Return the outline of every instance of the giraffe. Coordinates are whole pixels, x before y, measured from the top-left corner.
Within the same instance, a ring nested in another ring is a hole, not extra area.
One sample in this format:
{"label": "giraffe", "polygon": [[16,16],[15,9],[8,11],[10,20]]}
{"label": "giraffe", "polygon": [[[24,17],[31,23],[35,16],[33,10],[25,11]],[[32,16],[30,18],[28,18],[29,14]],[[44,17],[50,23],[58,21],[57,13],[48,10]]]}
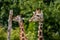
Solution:
{"label": "giraffe", "polygon": [[29,20],[29,22],[33,22],[31,21],[38,22],[39,23],[38,30],[38,40],[44,40],[43,33],[43,28],[42,30],[43,26],[43,19],[44,21],[43,17],[43,13],[41,9],[39,8],[38,7],[34,13],[33,11],[33,15]]}
{"label": "giraffe", "polygon": [[24,30],[25,32],[24,27],[24,25],[22,19],[20,15],[17,15],[17,16],[13,18],[13,22],[14,21],[18,22],[20,29],[20,40],[27,40],[26,36]]}
{"label": "giraffe", "polygon": [[12,27],[12,22],[13,10],[10,10],[9,14],[8,25],[8,29],[7,34],[8,32],[7,40],[10,40],[11,29]]}

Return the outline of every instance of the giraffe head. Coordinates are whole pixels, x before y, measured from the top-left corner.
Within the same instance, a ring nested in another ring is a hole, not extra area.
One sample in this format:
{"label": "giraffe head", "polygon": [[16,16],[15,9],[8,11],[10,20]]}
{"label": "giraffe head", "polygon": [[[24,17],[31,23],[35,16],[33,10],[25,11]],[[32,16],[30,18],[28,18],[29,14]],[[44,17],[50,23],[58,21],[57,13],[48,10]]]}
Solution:
{"label": "giraffe head", "polygon": [[19,22],[22,21],[22,20],[20,15],[15,16],[17,17],[13,17],[13,21]]}
{"label": "giraffe head", "polygon": [[41,10],[40,9],[36,9],[36,10],[37,11],[33,12],[33,16],[30,18],[29,22],[35,21],[39,21],[38,22],[43,18],[43,14]]}

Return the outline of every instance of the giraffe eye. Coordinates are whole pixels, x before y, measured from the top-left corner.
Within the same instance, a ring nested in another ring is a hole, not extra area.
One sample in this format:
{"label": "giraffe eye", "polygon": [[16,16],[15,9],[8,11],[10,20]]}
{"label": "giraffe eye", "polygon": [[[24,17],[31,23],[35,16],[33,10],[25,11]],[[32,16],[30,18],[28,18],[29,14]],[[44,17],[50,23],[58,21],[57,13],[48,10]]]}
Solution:
{"label": "giraffe eye", "polygon": [[39,15],[36,16],[39,17]]}

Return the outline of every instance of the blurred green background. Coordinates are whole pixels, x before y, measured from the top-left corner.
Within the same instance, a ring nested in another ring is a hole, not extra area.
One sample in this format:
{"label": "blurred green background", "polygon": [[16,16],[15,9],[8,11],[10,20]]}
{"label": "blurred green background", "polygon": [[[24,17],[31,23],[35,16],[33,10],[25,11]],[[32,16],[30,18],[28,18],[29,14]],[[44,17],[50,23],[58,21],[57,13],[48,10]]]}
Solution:
{"label": "blurred green background", "polygon": [[[14,15],[12,16],[21,15],[22,18],[24,18],[23,22],[24,20],[24,26],[26,35],[28,38],[28,40],[37,40],[38,36],[37,38],[38,24],[37,22],[30,22],[30,24],[28,20],[31,18],[32,14],[33,16],[33,11],[37,8],[41,8],[44,14],[44,24],[43,29],[44,39],[47,40],[60,40],[60,0],[0,0],[0,40],[7,40],[7,32],[8,24],[9,10],[13,9],[14,13]],[[12,29],[11,36],[11,40],[19,40],[19,28],[18,23],[13,21]]]}

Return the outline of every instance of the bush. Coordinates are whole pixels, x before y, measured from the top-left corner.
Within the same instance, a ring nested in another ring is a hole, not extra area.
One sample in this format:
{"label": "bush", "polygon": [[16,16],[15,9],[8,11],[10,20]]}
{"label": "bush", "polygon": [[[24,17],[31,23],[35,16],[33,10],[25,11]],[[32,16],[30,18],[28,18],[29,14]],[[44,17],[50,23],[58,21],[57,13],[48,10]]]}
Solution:
{"label": "bush", "polygon": [[5,28],[0,28],[0,40],[6,40],[7,36],[7,35],[6,31],[5,30],[4,32]]}

